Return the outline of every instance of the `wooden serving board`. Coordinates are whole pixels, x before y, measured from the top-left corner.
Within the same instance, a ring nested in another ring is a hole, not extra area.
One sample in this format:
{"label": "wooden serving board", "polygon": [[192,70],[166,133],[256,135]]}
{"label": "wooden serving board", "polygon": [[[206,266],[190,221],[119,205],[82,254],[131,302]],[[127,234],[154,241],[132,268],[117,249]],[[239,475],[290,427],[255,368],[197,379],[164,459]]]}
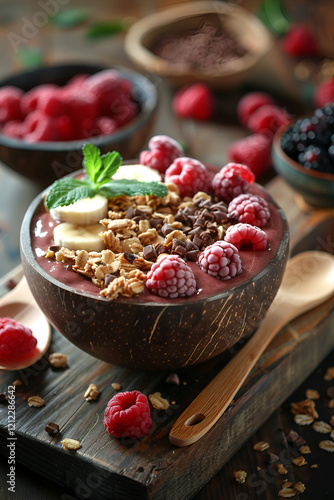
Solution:
{"label": "wooden serving board", "polygon": [[[334,298],[286,326],[269,346],[226,412],[213,428],[201,440],[186,448],[178,448],[169,444],[168,435],[172,424],[185,408],[242,345],[238,345],[213,360],[199,366],[178,371],[180,386],[165,383],[169,372],[149,372],[118,367],[101,362],[82,352],[54,330],[50,351],[67,353],[69,368],[62,370],[51,369],[46,357],[32,367],[16,372],[4,372],[0,374],[0,392],[5,392],[15,379],[20,379],[23,384],[16,387],[16,459],[34,471],[73,491],[73,495],[64,494],[61,500],[79,498],[129,500],[133,499],[182,500],[191,498],[233,455],[239,448],[263,423],[269,416],[300,384],[334,347]],[[115,440],[104,430],[103,415],[107,402],[116,392],[110,385],[117,381],[123,390],[139,390],[148,395],[158,391],[171,402],[168,410],[152,410],[153,423],[151,432],[141,440],[125,439]],[[267,188],[287,213],[291,230],[292,252],[320,248],[326,244],[333,253],[333,215],[330,211],[316,212],[309,211],[301,212],[292,192],[281,179],[275,179]],[[0,452],[8,457],[7,405],[0,404]],[[101,393],[98,401],[86,402],[83,396],[89,383],[95,383]],[[75,452],[65,451],[60,442],[63,438],[72,438],[81,441],[82,448]],[[46,405],[41,408],[30,408],[27,403],[28,396],[38,395],[44,398]],[[43,428],[50,421],[58,423],[61,433],[52,439]]]}

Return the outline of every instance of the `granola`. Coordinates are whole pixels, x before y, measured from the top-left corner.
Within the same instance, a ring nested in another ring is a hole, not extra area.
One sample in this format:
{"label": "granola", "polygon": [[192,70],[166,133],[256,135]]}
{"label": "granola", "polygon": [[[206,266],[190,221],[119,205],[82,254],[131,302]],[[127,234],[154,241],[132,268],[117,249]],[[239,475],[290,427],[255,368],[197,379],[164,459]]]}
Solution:
{"label": "granola", "polygon": [[314,419],[318,418],[319,416],[315,408],[315,404],[314,400],[309,399],[305,399],[305,400],[295,403],[291,403],[291,412],[296,415],[299,414],[303,414],[311,416]]}
{"label": "granola", "polygon": [[155,409],[162,410],[160,409],[164,410],[168,409],[170,405],[167,399],[163,398],[159,392],[155,392],[157,393],[150,394],[149,397],[150,402]]}
{"label": "granola", "polygon": [[265,441],[261,441],[261,442],[256,443],[253,447],[254,450],[259,451],[264,451],[270,447],[269,443]]}
{"label": "granola", "polygon": [[64,450],[68,451],[71,450],[76,450],[80,448],[81,448],[81,443],[77,440],[72,439],[68,438],[65,438],[65,439],[61,441],[61,443],[63,446]]}
{"label": "granola", "polygon": [[94,384],[89,384],[88,388],[87,389],[84,394],[84,399],[85,397],[86,401],[90,401],[97,400],[100,394],[100,393],[98,390],[96,385]]}
{"label": "granola", "polygon": [[54,367],[55,368],[66,368],[67,366],[67,355],[63,353],[52,353],[51,355],[50,353],[48,360],[50,365]]}
{"label": "granola", "polygon": [[236,481],[237,482],[241,484],[245,483],[247,475],[247,474],[244,470],[233,471],[233,475]]}
{"label": "granola", "polygon": [[45,403],[44,399],[39,396],[35,395],[37,396],[32,396],[28,398],[28,405],[31,407],[41,407],[45,405]]}

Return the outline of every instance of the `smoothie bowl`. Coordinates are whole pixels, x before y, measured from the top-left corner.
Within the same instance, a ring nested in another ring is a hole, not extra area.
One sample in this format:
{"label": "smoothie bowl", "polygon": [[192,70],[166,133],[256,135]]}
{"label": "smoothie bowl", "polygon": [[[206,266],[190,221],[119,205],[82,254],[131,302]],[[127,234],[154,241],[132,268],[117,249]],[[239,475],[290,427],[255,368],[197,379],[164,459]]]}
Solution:
{"label": "smoothie bowl", "polygon": [[[85,191],[86,199],[90,197],[98,222],[90,218],[90,209],[83,209],[85,198],[65,207],[55,201],[60,196],[71,197],[70,187],[87,190],[92,184],[84,179],[96,177],[89,165],[92,158],[96,161],[98,154],[92,145],[86,145],[89,158],[83,171],[57,182],[69,182],[68,187],[53,185],[34,200],[26,213],[21,230],[21,255],[26,278],[37,303],[53,326],[75,345],[98,359],[118,365],[152,370],[181,368],[203,362],[223,352],[244,337],[251,334],[264,316],[279,288],[288,256],[289,234],[285,216],[266,191],[255,183],[251,172],[246,166],[229,164],[222,169],[204,165],[196,160],[183,157],[180,148],[166,149],[169,167],[160,166],[160,172],[152,168],[150,152],[142,153],[139,162],[121,166],[109,182],[101,183],[94,195]],[[135,177],[141,186],[135,192],[125,177]],[[160,136],[150,140],[158,144],[162,140],[169,142],[170,138]],[[103,198],[107,198],[107,208],[101,208]],[[144,176],[148,182],[139,182]]]}

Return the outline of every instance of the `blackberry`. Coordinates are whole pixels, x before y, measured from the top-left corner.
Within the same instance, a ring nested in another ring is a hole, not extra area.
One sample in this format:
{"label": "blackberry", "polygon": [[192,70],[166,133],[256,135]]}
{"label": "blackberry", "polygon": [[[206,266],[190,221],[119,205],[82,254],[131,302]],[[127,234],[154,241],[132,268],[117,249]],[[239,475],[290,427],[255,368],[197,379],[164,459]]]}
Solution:
{"label": "blackberry", "polygon": [[288,156],[308,169],[313,169],[320,172],[334,172],[334,102],[321,108],[314,109],[312,116],[298,120],[286,130],[281,139],[281,146],[283,150]]}

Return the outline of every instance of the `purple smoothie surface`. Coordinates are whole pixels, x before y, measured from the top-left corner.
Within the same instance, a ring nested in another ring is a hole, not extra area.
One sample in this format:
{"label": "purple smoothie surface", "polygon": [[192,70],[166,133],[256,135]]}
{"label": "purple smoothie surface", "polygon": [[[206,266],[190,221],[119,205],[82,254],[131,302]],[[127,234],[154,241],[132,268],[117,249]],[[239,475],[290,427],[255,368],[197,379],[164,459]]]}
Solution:
{"label": "purple smoothie surface", "polygon": [[[271,215],[269,221],[262,229],[266,232],[268,239],[267,249],[263,251],[243,250],[239,251],[243,266],[243,270],[241,274],[226,281],[215,278],[200,270],[196,263],[188,261],[187,264],[191,267],[196,279],[198,292],[189,298],[165,299],[152,294],[146,288],[142,295],[130,298],[120,297],[116,301],[127,302],[175,303],[184,302],[214,297],[246,282],[253,279],[267,267],[276,255],[285,230],[285,223],[279,210],[264,189],[255,183],[250,186],[249,192],[261,196],[267,200]],[[91,295],[100,298],[100,289],[90,281],[87,277],[66,268],[62,262],[57,262],[53,259],[48,259],[44,256],[49,247],[54,245],[53,236],[53,229],[58,223],[52,219],[41,201],[32,220],[31,231],[31,239],[34,255],[39,266],[53,278],[60,282],[59,286],[63,284],[76,290],[80,293]]]}

